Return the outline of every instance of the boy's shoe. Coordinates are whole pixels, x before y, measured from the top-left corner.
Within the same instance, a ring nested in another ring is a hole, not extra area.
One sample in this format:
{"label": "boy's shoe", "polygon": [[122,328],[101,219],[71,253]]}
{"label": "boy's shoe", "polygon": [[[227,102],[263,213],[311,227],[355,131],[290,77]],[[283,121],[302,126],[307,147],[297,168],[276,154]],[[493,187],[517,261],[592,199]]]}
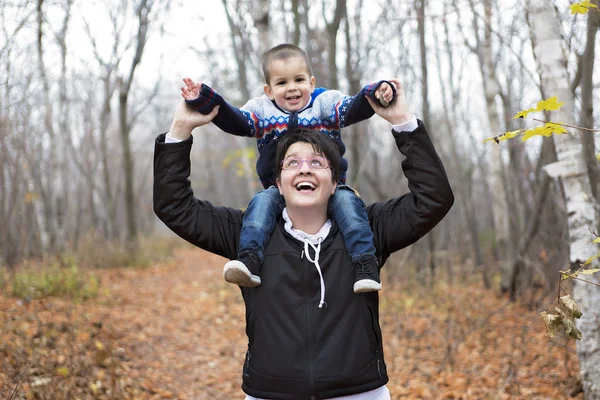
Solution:
{"label": "boy's shoe", "polygon": [[372,292],[381,290],[381,282],[380,278],[377,258],[374,256],[366,255],[351,263],[351,269],[355,269],[355,282],[353,286],[354,293]]}
{"label": "boy's shoe", "polygon": [[223,270],[223,275],[225,280],[230,283],[245,287],[258,287],[261,283],[261,278],[257,275],[254,274],[250,271],[258,271],[260,268],[261,262],[259,257],[255,253],[250,253],[240,257],[236,260],[232,260],[226,263]]}

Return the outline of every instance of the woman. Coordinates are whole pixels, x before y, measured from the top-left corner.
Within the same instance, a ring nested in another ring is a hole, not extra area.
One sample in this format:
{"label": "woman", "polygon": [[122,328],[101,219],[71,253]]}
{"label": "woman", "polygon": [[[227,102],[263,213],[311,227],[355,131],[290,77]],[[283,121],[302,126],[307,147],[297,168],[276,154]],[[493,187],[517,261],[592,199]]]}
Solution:
{"label": "woman", "polygon": [[[241,289],[246,308],[246,331],[248,338],[248,349],[244,363],[242,388],[248,399],[390,399],[385,385],[388,381],[378,318],[378,294],[374,292],[357,295],[352,291],[353,275],[346,270],[350,262],[342,237],[335,224],[327,218],[328,200],[335,190],[340,169],[338,148],[327,136],[310,131],[301,131],[282,137],[277,149],[277,185],[285,200],[286,206],[265,249],[261,287]],[[381,267],[391,253],[412,244],[435,226],[451,208],[453,197],[443,166],[422,123],[408,112],[404,91],[399,81],[391,80],[397,86],[397,98],[389,107],[383,108],[368,99],[376,113],[391,123],[397,147],[407,158],[401,165],[409,183],[410,193],[368,206],[367,210]],[[201,248],[230,259],[236,258],[243,211],[213,205],[194,197],[189,184],[191,139],[192,129],[210,122],[218,113],[218,107],[206,116],[195,112],[181,102],[176,111],[170,132],[156,139],[154,167],[154,209],[158,217],[178,235]]]}

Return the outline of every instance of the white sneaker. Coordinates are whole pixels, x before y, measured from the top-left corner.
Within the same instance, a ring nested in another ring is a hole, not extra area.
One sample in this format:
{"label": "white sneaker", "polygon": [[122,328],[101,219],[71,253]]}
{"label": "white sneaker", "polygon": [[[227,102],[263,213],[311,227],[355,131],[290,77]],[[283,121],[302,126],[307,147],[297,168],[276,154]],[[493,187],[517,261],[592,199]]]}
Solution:
{"label": "white sneaker", "polygon": [[226,281],[230,283],[238,285],[244,287],[258,287],[261,283],[261,279],[258,275],[253,275],[243,262],[236,260],[231,260],[225,264],[223,271],[223,276]]}

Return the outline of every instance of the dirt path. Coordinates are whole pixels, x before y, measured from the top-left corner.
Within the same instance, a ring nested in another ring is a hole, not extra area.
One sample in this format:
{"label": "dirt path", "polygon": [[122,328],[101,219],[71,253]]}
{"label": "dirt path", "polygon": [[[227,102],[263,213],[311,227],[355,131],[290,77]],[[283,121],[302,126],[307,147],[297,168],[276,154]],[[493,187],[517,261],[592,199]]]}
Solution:
{"label": "dirt path", "polygon": [[225,259],[196,249],[181,249],[176,254],[175,262],[155,267],[145,271],[127,270],[112,274],[110,278],[110,288],[114,300],[98,310],[100,317],[115,331],[128,356],[126,362],[131,378],[142,380],[142,386],[160,396],[188,399],[224,399],[243,398],[240,388],[241,382],[241,367],[246,349],[243,303],[238,288],[223,282],[222,271]]}

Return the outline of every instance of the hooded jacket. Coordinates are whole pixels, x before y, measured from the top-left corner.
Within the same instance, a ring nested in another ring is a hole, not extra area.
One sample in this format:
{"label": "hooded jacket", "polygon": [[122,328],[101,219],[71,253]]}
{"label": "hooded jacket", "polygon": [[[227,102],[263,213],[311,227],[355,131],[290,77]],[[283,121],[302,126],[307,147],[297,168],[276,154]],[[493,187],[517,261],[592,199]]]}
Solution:
{"label": "hooded jacket", "polygon": [[[314,259],[315,253],[305,254],[306,245],[285,231],[285,221],[280,217],[272,234],[265,247],[265,260],[261,270],[262,283],[258,288],[241,288],[246,308],[246,329],[248,348],[244,362],[242,390],[249,395],[261,398],[299,400],[322,399],[360,393],[380,387],[388,382],[379,321],[378,292],[355,294],[352,289],[354,274],[348,271],[350,260],[341,234],[334,222],[320,248],[319,263],[324,283],[327,289],[326,307],[319,308],[321,290],[319,273],[310,259]],[[401,166],[409,183],[410,193],[369,205],[367,211],[381,267],[391,253],[412,244],[433,228],[444,216],[453,204],[453,195],[442,164],[421,121],[414,132],[393,132],[397,147],[406,157]],[[156,139],[154,165],[154,209],[157,216],[173,231],[196,246],[230,259],[236,258],[242,222],[242,211],[225,207],[219,207],[194,197],[189,181],[192,138],[175,144],[164,144],[164,133]]]}

